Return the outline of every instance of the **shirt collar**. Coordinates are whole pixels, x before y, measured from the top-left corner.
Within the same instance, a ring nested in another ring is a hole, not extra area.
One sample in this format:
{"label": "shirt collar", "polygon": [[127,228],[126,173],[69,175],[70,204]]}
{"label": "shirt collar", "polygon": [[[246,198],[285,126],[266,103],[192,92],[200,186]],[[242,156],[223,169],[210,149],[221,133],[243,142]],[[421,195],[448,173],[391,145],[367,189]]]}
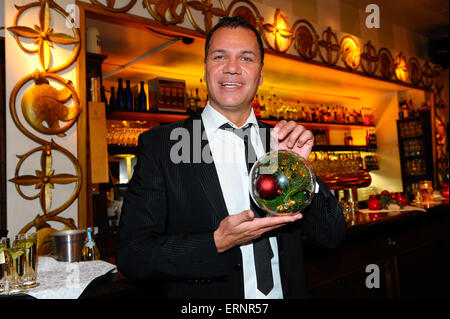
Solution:
{"label": "shirt collar", "polygon": [[[215,134],[223,124],[228,123],[233,127],[237,128],[235,124],[230,121],[223,115],[212,107],[208,101],[201,115],[205,129],[206,130]],[[242,127],[250,123],[254,126],[254,125],[258,126],[258,123],[256,117],[252,108],[249,116],[246,121],[242,126]]]}

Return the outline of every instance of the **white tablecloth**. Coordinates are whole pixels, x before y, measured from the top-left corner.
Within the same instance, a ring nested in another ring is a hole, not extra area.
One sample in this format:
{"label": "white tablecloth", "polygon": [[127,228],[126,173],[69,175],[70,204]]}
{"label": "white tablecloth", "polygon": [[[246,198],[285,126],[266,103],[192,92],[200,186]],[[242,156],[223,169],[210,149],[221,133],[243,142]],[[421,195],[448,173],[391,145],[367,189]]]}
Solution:
{"label": "white tablecloth", "polygon": [[92,280],[116,269],[116,266],[101,260],[78,262],[61,262],[52,257],[44,256],[39,256],[37,268],[37,281],[40,285],[38,287],[27,290],[26,294],[39,299],[77,299]]}

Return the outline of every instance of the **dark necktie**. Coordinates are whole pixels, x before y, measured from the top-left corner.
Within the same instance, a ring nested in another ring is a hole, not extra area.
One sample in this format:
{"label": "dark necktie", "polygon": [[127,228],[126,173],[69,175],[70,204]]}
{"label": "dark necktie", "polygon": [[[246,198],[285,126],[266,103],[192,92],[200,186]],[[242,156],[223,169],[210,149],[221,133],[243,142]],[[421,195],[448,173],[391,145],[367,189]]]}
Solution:
{"label": "dark necktie", "polygon": [[[273,279],[271,265],[271,258],[274,256],[270,244],[268,237],[261,237],[253,241],[253,245],[254,257],[257,281],[257,287],[263,294],[267,295],[273,288]],[[220,129],[231,131],[242,139],[243,139],[245,147],[245,157],[248,171],[249,173],[257,158],[256,153],[251,143],[250,135],[251,129],[251,123],[248,124],[241,129],[234,128],[228,123],[221,125]],[[262,217],[258,213],[259,209],[249,195],[251,208],[255,215],[255,217]]]}

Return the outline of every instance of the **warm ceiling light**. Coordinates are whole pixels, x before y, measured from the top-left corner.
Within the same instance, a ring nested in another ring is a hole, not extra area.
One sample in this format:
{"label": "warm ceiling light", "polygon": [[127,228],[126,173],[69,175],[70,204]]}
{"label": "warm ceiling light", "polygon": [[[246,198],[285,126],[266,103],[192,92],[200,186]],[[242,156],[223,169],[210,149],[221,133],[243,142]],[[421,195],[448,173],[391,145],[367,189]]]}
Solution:
{"label": "warm ceiling light", "polygon": [[358,68],[360,64],[361,50],[357,40],[354,38],[350,36],[346,36],[342,39],[341,44],[342,58],[346,66],[351,69],[354,70]]}
{"label": "warm ceiling light", "polygon": [[408,66],[405,58],[401,52],[400,53],[397,57],[395,63],[395,75],[397,79],[405,83],[408,77]]}
{"label": "warm ceiling light", "polygon": [[271,48],[278,52],[284,52],[288,50],[291,44],[292,40],[292,36],[293,34],[289,27],[289,24],[286,16],[277,8],[275,15],[274,20],[272,24],[264,24],[264,29],[269,32],[269,37],[270,43],[268,43]]}

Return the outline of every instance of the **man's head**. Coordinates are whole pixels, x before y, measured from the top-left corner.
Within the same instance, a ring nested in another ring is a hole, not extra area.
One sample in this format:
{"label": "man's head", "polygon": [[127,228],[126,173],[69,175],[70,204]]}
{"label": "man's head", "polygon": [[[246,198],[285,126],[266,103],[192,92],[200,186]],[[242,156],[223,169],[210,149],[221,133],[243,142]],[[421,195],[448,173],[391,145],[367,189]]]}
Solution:
{"label": "man's head", "polygon": [[243,18],[239,16],[233,17],[227,17],[221,18],[219,22],[211,29],[207,36],[205,46],[205,63],[207,57],[211,39],[212,35],[216,32],[216,30],[223,27],[236,28],[238,27],[251,30],[255,35],[256,39],[258,42],[258,47],[260,56],[261,64],[263,64],[264,60],[264,48],[261,36],[255,28],[248,21]]}
{"label": "man's head", "polygon": [[222,19],[211,31],[208,35],[205,47],[205,82],[207,83],[210,102],[212,106],[223,113],[232,112],[237,112],[244,113],[250,110],[252,101],[257,91],[258,87],[262,82],[262,72],[264,53],[260,36],[254,28],[245,20],[239,17],[228,17]]}

